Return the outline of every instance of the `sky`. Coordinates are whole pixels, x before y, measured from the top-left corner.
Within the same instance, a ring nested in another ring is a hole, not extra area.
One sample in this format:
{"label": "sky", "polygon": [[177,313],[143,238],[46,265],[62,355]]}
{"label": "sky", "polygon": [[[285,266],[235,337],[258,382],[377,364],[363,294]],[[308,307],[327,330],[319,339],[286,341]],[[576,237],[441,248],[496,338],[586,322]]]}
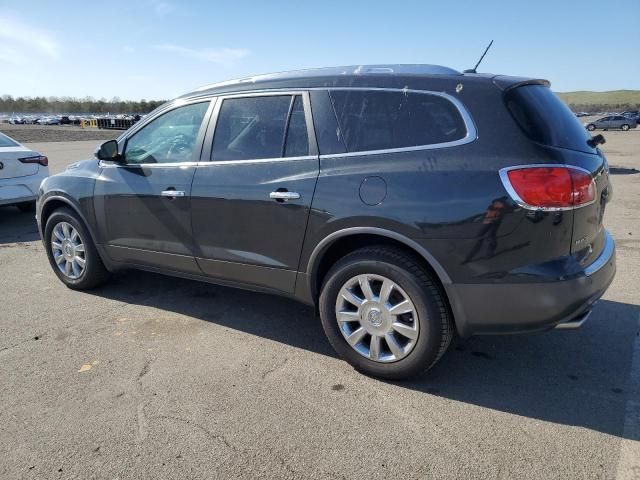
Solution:
{"label": "sky", "polygon": [[427,63],[444,65],[460,70],[473,67],[490,39],[496,41],[478,71],[550,79],[554,91],[640,89],[640,0],[456,0],[314,1],[240,0],[230,1],[128,0],[92,1],[0,0],[0,95],[27,96],[63,96],[134,99],[169,99],[202,85],[262,73],[327,66],[396,63]]}

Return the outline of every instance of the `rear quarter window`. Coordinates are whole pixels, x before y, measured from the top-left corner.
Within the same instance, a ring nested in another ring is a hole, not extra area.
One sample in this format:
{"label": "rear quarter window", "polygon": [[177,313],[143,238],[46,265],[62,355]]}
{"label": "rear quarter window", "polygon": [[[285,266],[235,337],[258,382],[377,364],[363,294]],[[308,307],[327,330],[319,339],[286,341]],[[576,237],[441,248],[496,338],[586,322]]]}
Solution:
{"label": "rear quarter window", "polygon": [[331,90],[330,95],[348,152],[369,151],[443,144],[465,138],[467,134],[466,125],[457,107],[444,97],[432,94],[401,91],[349,90]]}
{"label": "rear quarter window", "polygon": [[505,95],[505,102],[513,118],[525,134],[533,141],[546,145],[591,153],[595,153],[595,149],[590,147],[587,142],[591,137],[584,127],[567,106],[547,87],[543,85],[525,85],[507,91]]}

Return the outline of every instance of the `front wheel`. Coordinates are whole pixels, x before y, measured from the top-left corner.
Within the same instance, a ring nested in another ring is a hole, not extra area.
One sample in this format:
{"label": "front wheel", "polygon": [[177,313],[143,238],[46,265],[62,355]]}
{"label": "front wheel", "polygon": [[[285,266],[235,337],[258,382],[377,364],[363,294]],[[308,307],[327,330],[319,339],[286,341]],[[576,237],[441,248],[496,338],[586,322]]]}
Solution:
{"label": "front wheel", "polygon": [[630,125],[624,124],[621,126],[621,130],[624,131],[628,131],[630,127],[628,126]]}
{"label": "front wheel", "polygon": [[320,296],[320,312],[323,328],[330,342],[339,355],[360,371],[366,374],[387,379],[402,379],[414,376],[428,369],[435,364],[447,349],[453,335],[452,321],[444,295],[430,273],[419,265],[416,260],[401,250],[384,246],[360,249],[344,257],[333,266],[327,275]]}
{"label": "front wheel", "polygon": [[108,278],[109,274],[100,258],[94,243],[87,229],[75,212],[68,208],[60,208],[52,213],[46,222],[44,233],[44,243],[49,261],[56,275],[69,288],[79,290],[85,290],[93,288],[101,284]]}
{"label": "front wheel", "polygon": [[588,124],[590,125],[586,125],[588,126],[586,127],[588,131],[594,131],[596,129],[595,125],[591,124]]}

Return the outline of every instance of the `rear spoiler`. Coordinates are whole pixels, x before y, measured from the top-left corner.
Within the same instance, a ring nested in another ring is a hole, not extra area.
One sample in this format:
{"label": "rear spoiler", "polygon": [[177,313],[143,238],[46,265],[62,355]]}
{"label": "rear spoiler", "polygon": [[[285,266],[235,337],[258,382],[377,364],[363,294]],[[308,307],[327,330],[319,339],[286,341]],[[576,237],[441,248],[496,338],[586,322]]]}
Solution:
{"label": "rear spoiler", "polygon": [[521,77],[517,77],[502,75],[496,75],[492,80],[495,85],[503,91],[507,91],[511,89],[526,85],[543,85],[547,87],[551,85],[549,81],[545,79],[537,79]]}

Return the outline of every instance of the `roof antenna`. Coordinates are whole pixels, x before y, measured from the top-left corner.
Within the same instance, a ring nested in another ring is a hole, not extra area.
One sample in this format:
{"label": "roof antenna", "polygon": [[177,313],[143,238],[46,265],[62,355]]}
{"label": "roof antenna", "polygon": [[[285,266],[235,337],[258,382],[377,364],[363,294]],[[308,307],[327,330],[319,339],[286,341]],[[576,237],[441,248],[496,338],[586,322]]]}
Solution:
{"label": "roof antenna", "polygon": [[480,58],[476,64],[473,69],[468,69],[463,71],[463,73],[477,73],[477,69],[480,64],[484,58],[494,41],[492,39],[491,41]]}

